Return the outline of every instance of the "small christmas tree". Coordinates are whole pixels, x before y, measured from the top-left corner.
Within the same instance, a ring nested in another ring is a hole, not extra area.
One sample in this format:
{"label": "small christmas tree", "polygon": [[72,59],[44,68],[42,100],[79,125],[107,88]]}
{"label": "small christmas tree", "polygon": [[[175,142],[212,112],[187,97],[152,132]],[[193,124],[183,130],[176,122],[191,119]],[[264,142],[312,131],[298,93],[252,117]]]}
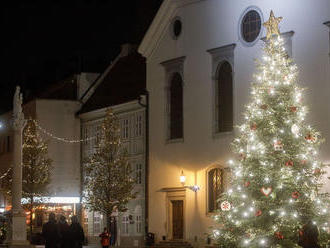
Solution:
{"label": "small christmas tree", "polygon": [[85,176],[84,184],[85,188],[84,200],[88,208],[93,211],[97,211],[102,213],[106,216],[108,229],[110,226],[110,218],[112,213],[116,211],[121,212],[125,212],[127,209],[127,204],[131,199],[135,198],[136,193],[132,192],[135,184],[132,175],[132,171],[128,161],[127,153],[121,144],[119,123],[118,119],[110,108],[108,110],[102,125],[102,131],[101,140],[94,154],[88,159],[84,166]]}
{"label": "small christmas tree", "polygon": [[318,149],[321,141],[319,133],[305,123],[306,108],[302,103],[304,90],[297,85],[297,68],[287,54],[283,46],[283,40],[279,34],[278,24],[281,18],[275,18],[272,12],[270,18],[265,24],[268,31],[263,61],[258,63],[258,72],[255,76],[255,81],[252,85],[250,102],[247,106],[245,114],[245,123],[239,127],[240,135],[233,141],[233,146],[238,158],[234,161],[229,161],[232,171],[232,179],[229,188],[219,199],[219,212],[214,217],[217,223],[213,230],[213,235],[220,247],[232,248],[237,247],[297,247],[299,231],[308,221],[312,221],[320,229],[320,243],[324,246],[329,237],[328,232],[329,222],[328,195],[320,193],[322,175],[324,166],[318,159]]}
{"label": "small christmas tree", "polygon": [[23,133],[23,158],[22,175],[23,179],[22,186],[22,195],[27,201],[23,205],[24,208],[30,212],[30,238],[32,238],[32,234],[33,222],[32,216],[35,209],[38,205],[42,204],[45,196],[49,193],[47,188],[50,182],[50,176],[52,168],[52,160],[48,156],[48,144],[44,142],[37,129],[35,122],[31,119],[29,119]]}

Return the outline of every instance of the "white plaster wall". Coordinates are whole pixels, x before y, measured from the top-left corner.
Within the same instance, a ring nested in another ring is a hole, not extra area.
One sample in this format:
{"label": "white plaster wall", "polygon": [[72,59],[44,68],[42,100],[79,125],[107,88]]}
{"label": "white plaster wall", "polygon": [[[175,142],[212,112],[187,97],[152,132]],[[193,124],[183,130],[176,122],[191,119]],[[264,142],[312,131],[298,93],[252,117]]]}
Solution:
{"label": "white plaster wall", "polygon": [[[51,177],[51,182],[49,187],[52,193],[52,196],[64,196],[71,197],[80,195],[80,143],[65,143],[54,139],[44,135],[44,137],[49,143],[49,155],[53,162],[52,164],[54,168]],[[37,120],[44,129],[59,137],[64,137],[73,140],[80,139],[80,120],[75,115],[79,106],[76,101],[48,100],[38,99],[36,102],[36,114]]]}
{"label": "white plaster wall", "polygon": [[[156,237],[160,239],[162,235],[166,235],[166,224],[165,193],[159,192],[162,187],[180,187],[179,176],[183,168],[189,185],[189,180],[201,186],[201,190],[197,194],[189,193],[186,197],[186,215],[185,232],[188,239],[192,240],[196,234],[201,240],[211,223],[206,214],[205,168],[217,163],[223,165],[232,156],[229,145],[235,133],[223,135],[216,139],[212,137],[212,114],[213,88],[211,76],[212,67],[210,54],[206,50],[230,44],[236,43],[234,54],[234,112],[235,124],[239,124],[242,120],[241,115],[248,100],[250,83],[255,69],[254,59],[260,57],[263,44],[261,40],[252,47],[246,47],[239,41],[238,32],[238,22],[241,15],[246,8],[252,5],[259,7],[267,21],[271,8],[277,16],[283,16],[284,20],[280,24],[281,31],[285,32],[293,30],[295,34],[292,38],[292,49],[293,57],[300,70],[300,84],[309,88],[304,102],[310,107],[309,122],[319,130],[327,140],[322,147],[321,158],[325,161],[330,161],[330,124],[328,96],[330,91],[329,38],[329,28],[322,24],[330,19],[330,2],[326,0],[295,0],[287,1],[281,0],[273,1],[251,0],[242,1],[214,0],[206,0],[180,8],[174,16],[180,16],[183,24],[182,33],[178,40],[173,40],[168,27],[151,57],[147,58],[147,87],[150,92],[150,138],[149,231],[156,233]],[[184,143],[178,143],[166,144],[165,95],[165,72],[160,62],[186,55],[184,66]]]}

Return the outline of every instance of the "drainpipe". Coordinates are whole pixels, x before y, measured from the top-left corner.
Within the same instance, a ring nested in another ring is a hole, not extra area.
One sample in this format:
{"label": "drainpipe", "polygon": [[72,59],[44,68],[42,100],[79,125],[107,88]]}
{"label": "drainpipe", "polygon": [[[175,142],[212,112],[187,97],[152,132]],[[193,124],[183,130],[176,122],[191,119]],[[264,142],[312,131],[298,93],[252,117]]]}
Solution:
{"label": "drainpipe", "polygon": [[142,98],[140,97],[138,101],[139,105],[145,108],[145,145],[146,143],[145,150],[145,235],[147,235],[149,231],[148,228],[148,212],[149,206],[148,208],[149,190],[149,94],[148,90],[145,89],[143,93],[146,97],[146,104],[145,104],[141,102]]}

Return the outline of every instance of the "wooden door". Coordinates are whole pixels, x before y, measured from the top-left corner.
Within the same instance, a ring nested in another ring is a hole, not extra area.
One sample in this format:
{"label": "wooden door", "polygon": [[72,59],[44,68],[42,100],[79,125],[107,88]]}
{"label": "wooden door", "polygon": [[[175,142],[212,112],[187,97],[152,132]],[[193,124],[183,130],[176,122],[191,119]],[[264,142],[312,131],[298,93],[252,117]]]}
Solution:
{"label": "wooden door", "polygon": [[183,216],[183,200],[173,200],[172,203],[172,225],[173,235],[173,239],[183,239]]}

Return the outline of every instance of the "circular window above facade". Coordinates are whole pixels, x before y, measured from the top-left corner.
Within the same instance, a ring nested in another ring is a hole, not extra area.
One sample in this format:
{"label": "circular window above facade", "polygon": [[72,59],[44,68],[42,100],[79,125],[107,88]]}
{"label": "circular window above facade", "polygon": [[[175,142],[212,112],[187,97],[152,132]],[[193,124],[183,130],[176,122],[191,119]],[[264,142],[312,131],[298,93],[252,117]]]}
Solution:
{"label": "circular window above facade", "polygon": [[239,24],[240,36],[242,42],[246,45],[251,46],[255,44],[260,36],[261,35],[262,25],[263,20],[261,11],[258,8],[254,7],[249,7],[249,8],[245,10],[241,17]]}
{"label": "circular window above facade", "polygon": [[180,17],[176,17],[173,21],[171,27],[171,31],[173,38],[173,39],[177,39],[180,35],[182,31],[182,23],[180,19],[178,18]]}

